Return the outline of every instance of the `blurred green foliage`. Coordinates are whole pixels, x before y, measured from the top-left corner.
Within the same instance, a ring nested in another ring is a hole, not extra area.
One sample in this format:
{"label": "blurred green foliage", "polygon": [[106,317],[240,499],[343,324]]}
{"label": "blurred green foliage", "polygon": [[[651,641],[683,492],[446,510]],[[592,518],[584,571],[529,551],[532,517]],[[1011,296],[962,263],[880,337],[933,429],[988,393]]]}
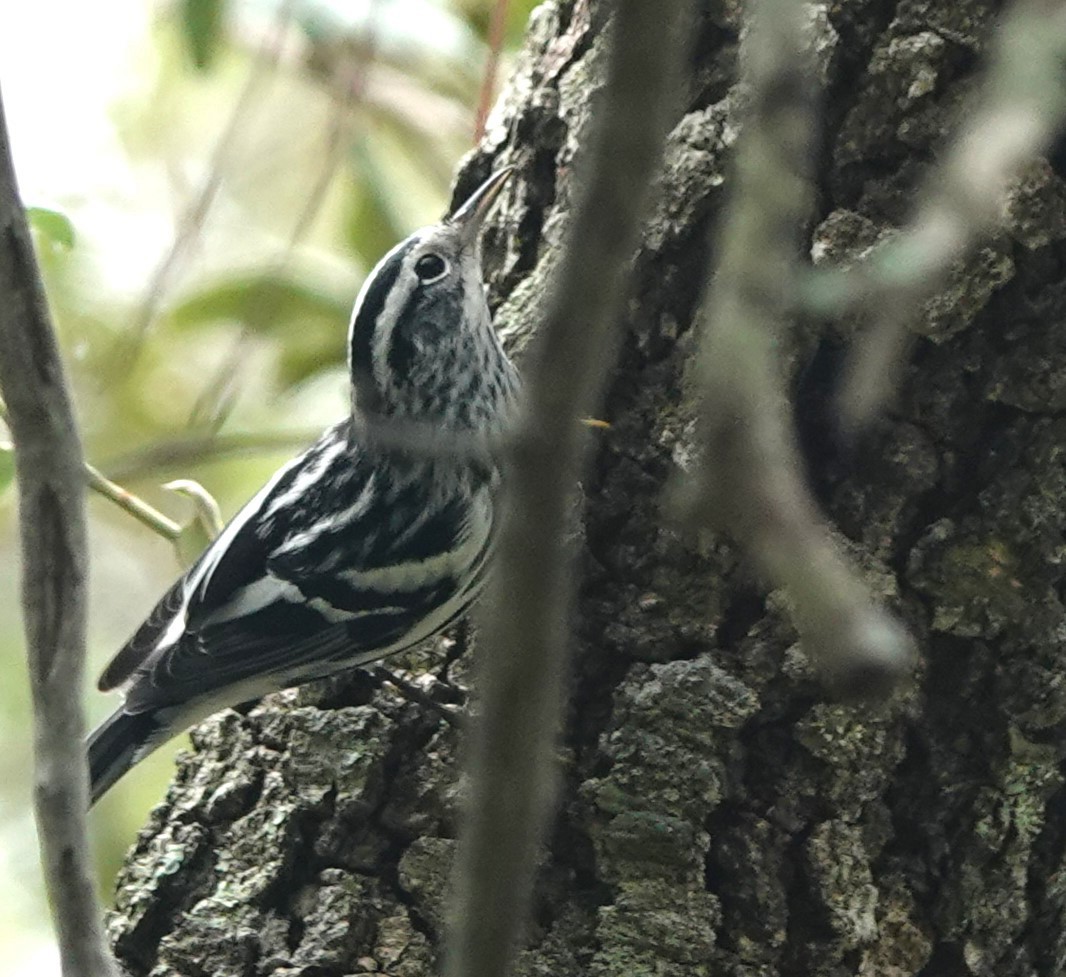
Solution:
{"label": "blurred green foliage", "polygon": [[[152,5],[144,36],[131,36],[130,72],[119,98],[100,105],[100,121],[121,150],[99,181],[107,190],[90,194],[73,179],[83,161],[71,160],[69,185],[51,184],[29,212],[90,460],[179,523],[192,523],[194,506],[159,487],[172,478],[193,478],[210,489],[228,518],[284,460],[346,408],[345,335],[350,306],[367,271],[397,239],[443,213],[455,164],[471,143],[494,0],[381,0],[266,3],[183,0]],[[0,668],[0,733],[8,744],[27,744],[0,754],[0,936],[13,950],[6,969],[13,975],[39,969],[50,945],[30,817],[29,714],[18,604],[18,556],[11,452],[0,425]],[[181,569],[173,546],[106,501],[90,498],[90,675],[95,676]],[[179,743],[148,760],[108,795],[93,814],[103,892],[109,893],[114,873],[150,807],[161,799]],[[507,49],[518,43],[533,2],[510,0],[507,16]],[[87,691],[87,712],[94,723],[115,706],[113,698]],[[21,155],[14,133],[19,180],[34,185],[34,158]],[[120,30],[100,9],[99,30]]]}
{"label": "blurred green foliage", "polygon": [[190,59],[195,67],[205,70],[211,66],[214,57],[223,40],[223,15],[225,4],[220,0],[182,0],[180,7],[180,21],[189,50]]}
{"label": "blurred green foliage", "polygon": [[10,485],[14,478],[15,472],[15,466],[13,448],[10,443],[3,440],[0,444],[0,492],[2,492]]}
{"label": "blurred green foliage", "polygon": [[43,207],[28,207],[26,213],[31,229],[38,237],[38,243],[45,247],[66,250],[74,247],[75,241],[75,233],[72,223],[66,215],[55,210]]}

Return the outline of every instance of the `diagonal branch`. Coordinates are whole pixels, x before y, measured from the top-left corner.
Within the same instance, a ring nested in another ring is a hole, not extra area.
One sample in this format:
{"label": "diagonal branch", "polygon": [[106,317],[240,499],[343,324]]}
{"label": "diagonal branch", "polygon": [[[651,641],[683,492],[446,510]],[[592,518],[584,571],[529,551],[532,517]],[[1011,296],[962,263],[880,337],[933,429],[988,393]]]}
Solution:
{"label": "diagonal branch", "polygon": [[555,758],[569,648],[568,619],[572,593],[572,552],[566,541],[574,487],[585,466],[587,440],[573,419],[594,412],[615,357],[615,331],[625,289],[625,271],[635,249],[650,182],[661,154],[680,46],[681,0],[618,0],[608,36],[613,40],[606,84],[601,94],[587,156],[578,165],[585,182],[576,203],[570,235],[545,310],[545,318],[526,370],[528,405],[510,450],[497,563],[486,600],[479,682],[482,700],[470,747],[471,798],[456,867],[454,929],[450,932],[445,969],[447,977],[502,977],[527,919],[537,855],[555,801]]}
{"label": "diagonal branch", "polygon": [[285,0],[279,5],[272,29],[256,53],[246,80],[229,116],[224,130],[214,146],[207,167],[207,175],[195,195],[187,204],[171,246],[154,270],[134,318],[130,334],[121,341],[129,346],[120,352],[119,361],[125,370],[139,354],[145,339],[154,324],[167,293],[198,240],[225,178],[226,165],[245,126],[251,109],[280,60],[284,41],[292,16],[293,0]]}
{"label": "diagonal branch", "polygon": [[84,720],[81,700],[85,644],[87,560],[84,509],[84,476],[82,452],[28,228],[16,184],[3,110],[0,102],[0,389],[8,406],[9,424],[16,450],[23,571],[22,594],[34,709],[35,807],[45,876],[65,977],[107,977],[115,971],[105,944],[94,886],[86,829],[88,786],[83,748]]}
{"label": "diagonal branch", "polygon": [[874,321],[850,354],[840,396],[841,428],[853,435],[873,419],[893,393],[913,342],[908,327],[920,314],[923,304],[935,295],[955,262],[972,250],[981,238],[1002,222],[1011,186],[1028,163],[1047,149],[1066,118],[1066,4],[1060,0],[1018,0],[994,35],[987,75],[964,116],[964,126],[927,180],[912,222],[897,236],[852,268],[813,272],[803,291],[807,306],[819,313],[867,312]]}
{"label": "diagonal branch", "polygon": [[[383,0],[371,0],[367,13],[365,46],[362,54],[353,54],[351,62],[343,53],[338,57],[326,85],[333,99],[333,108],[318,167],[285,245],[256,277],[261,283],[282,278],[298,248],[317,220],[335,176],[351,146],[356,111],[363,102],[377,55],[379,22]],[[272,324],[277,316],[275,308],[258,289],[253,294],[254,304],[245,317],[240,333],[200,393],[193,407],[188,426],[193,429],[207,425],[215,432],[224,422],[241,383],[241,365],[244,360],[252,322],[259,321]]]}
{"label": "diagonal branch", "polygon": [[[181,532],[181,527],[137,496],[107,478],[90,463],[85,462],[84,471],[87,484],[91,489],[114,503],[157,534],[169,540],[176,540]],[[10,419],[6,406],[0,397],[0,418],[6,425],[10,425]]]}
{"label": "diagonal branch", "polygon": [[318,430],[282,431],[201,434],[197,433],[185,433],[139,447],[101,464],[112,479],[128,480],[184,466],[220,459],[280,451],[289,452],[303,448],[314,441],[318,434]]}
{"label": "diagonal branch", "polygon": [[692,472],[674,479],[673,502],[689,522],[727,532],[739,541],[771,584],[788,592],[807,653],[823,672],[852,692],[881,692],[907,673],[911,659],[911,641],[900,624],[875,602],[827,528],[805,482],[787,410],[779,352],[788,327],[786,313],[798,280],[797,261],[801,229],[808,216],[811,194],[808,178],[816,119],[812,98],[814,83],[806,64],[803,6],[799,0],[761,0],[753,6],[747,45],[751,101],[737,149],[736,185],[719,240],[720,263],[700,313],[703,334],[695,371],[699,391],[698,458]]}

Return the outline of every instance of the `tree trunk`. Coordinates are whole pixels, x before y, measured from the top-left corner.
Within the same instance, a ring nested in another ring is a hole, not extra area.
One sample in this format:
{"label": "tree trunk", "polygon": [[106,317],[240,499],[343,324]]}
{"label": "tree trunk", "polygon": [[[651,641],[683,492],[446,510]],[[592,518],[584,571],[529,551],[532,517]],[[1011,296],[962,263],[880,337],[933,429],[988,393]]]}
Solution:
{"label": "tree trunk", "polygon": [[[657,209],[635,262],[621,365],[613,381],[594,476],[588,480],[583,571],[561,808],[539,881],[533,927],[520,974],[607,977],[723,975],[1058,975],[1066,961],[1066,800],[1061,772],[1066,706],[1063,515],[1066,504],[1066,189],[1052,162],[1034,166],[1014,201],[1006,230],[979,250],[928,309],[896,409],[845,463],[822,420],[844,329],[807,323],[791,354],[804,444],[821,497],[875,587],[896,605],[917,638],[922,658],[913,687],[880,710],[829,703],[798,647],[783,599],[762,597],[736,550],[721,539],[689,539],[660,520],[660,492],[674,464],[684,462],[691,419],[683,381],[712,223],[721,209],[737,122],[738,15],[702,3]],[[400,977],[429,977],[440,945],[460,791],[456,728],[439,714],[362,674],[266,701],[246,716],[229,711],[202,725],[165,805],[155,812],[122,873],[112,930],[121,962],[135,975],[338,975],[377,971]],[[844,0],[810,8],[827,95],[813,252],[817,260],[854,257],[909,213],[915,186],[972,86],[997,10],[984,0]],[[519,181],[486,243],[499,322],[516,346],[528,338],[571,198],[570,170],[602,72],[604,3],[550,0],[536,13],[518,70],[481,152],[519,165]],[[422,690],[449,708],[460,701],[470,659],[422,655]]]}

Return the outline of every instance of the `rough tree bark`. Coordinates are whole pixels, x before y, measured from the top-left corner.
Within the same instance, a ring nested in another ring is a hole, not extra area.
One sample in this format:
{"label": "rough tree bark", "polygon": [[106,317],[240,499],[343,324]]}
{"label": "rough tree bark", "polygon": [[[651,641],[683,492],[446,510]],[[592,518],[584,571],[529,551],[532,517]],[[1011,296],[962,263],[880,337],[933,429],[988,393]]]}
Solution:
{"label": "rough tree bark", "polygon": [[[1055,975],[1066,964],[1065,669],[1066,345],[1066,189],[1057,158],[1034,166],[1014,199],[1007,229],[977,252],[928,310],[897,407],[849,460],[835,451],[822,418],[843,329],[808,323],[792,355],[806,448],[822,499],[869,578],[913,628],[923,655],[914,687],[879,711],[827,702],[798,646],[781,599],[763,598],[734,549],[719,540],[687,540],[659,520],[660,492],[673,465],[686,462],[691,420],[682,377],[711,227],[722,203],[740,96],[734,85],[738,43],[736,11],[705,4],[668,154],[658,209],[636,258],[623,361],[612,384],[595,475],[589,482],[576,670],[566,743],[564,801],[538,886],[535,924],[519,973],[605,977],[775,974]],[[120,959],[134,975],[337,975],[376,971],[403,977],[433,973],[457,828],[457,729],[360,673],[344,681],[267,701],[245,716],[230,711],[202,725],[165,804],[155,811],[121,875],[112,931]],[[975,76],[998,6],[984,0],[843,0],[811,9],[829,101],[811,243],[816,260],[856,256],[906,215],[914,188]],[[569,168],[602,72],[602,27],[595,2],[551,0],[537,12],[516,77],[474,167],[481,171],[512,135],[520,178],[489,236],[497,317],[517,346],[528,336],[570,202]],[[469,656],[422,656],[424,690],[445,704],[458,702]]]}

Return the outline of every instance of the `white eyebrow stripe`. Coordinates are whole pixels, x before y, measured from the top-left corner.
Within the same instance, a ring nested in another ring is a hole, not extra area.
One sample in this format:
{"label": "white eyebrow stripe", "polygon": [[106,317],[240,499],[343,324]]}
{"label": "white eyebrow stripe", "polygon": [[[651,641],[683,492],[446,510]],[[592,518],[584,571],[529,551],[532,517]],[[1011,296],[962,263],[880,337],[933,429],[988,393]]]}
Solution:
{"label": "white eyebrow stripe", "polygon": [[[375,325],[372,340],[372,372],[379,389],[385,389],[388,384],[388,354],[399,311],[408,301],[419,284],[412,271],[412,265],[414,258],[414,247],[404,260]],[[390,328],[381,328],[383,323],[391,323]]]}
{"label": "white eyebrow stripe", "polygon": [[380,270],[402,249],[411,243],[412,236],[399,242],[392,248],[378,261],[364,280],[355,301],[349,322],[347,337],[347,363],[350,374],[353,368],[352,358],[353,352],[354,330],[367,295],[377,277]]}

